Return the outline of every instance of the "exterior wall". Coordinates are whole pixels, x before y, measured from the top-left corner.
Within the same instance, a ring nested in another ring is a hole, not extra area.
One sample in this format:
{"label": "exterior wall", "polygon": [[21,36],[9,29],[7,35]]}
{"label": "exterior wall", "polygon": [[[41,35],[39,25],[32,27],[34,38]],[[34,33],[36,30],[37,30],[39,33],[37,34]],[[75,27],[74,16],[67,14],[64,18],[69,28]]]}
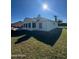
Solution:
{"label": "exterior wall", "polygon": [[58,27],[58,26],[56,22],[45,21],[41,23],[43,23],[42,26],[43,24],[42,29],[37,28],[39,29],[37,30],[48,31],[53,30],[54,29]]}
{"label": "exterior wall", "polygon": [[[37,30],[44,31],[48,30],[46,28],[46,22],[42,21],[43,22],[37,22]],[[39,28],[39,23],[42,23],[42,28]]]}
{"label": "exterior wall", "polygon": [[48,22],[47,25],[47,31],[53,30],[54,29],[58,27],[57,23],[55,22]]}
{"label": "exterior wall", "polygon": [[[36,23],[36,28],[32,28],[32,25],[31,28],[22,27],[24,28],[22,29],[28,30],[32,30],[45,31],[49,31],[58,27],[57,22],[53,21],[45,20],[36,21],[32,19],[29,19],[23,22],[25,23],[24,24],[29,23],[33,24],[31,23]],[[42,28],[39,28],[39,23],[42,23]]]}
{"label": "exterior wall", "polygon": [[[30,18],[25,20],[24,19],[24,24],[28,23],[26,24],[30,23],[32,24],[31,25],[33,24],[31,23],[33,23],[37,22]],[[27,28],[25,26],[21,29],[28,30],[35,30],[37,28],[32,28],[33,27],[31,26],[31,28]]]}

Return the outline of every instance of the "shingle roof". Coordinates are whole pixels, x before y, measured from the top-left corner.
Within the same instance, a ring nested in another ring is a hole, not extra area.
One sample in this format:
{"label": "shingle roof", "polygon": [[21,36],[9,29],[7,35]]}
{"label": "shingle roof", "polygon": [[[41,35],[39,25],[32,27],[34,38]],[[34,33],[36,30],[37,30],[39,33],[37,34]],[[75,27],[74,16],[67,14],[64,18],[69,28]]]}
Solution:
{"label": "shingle roof", "polygon": [[39,20],[44,21],[51,21],[55,22],[53,20],[42,17],[38,15],[37,17],[31,18],[25,18],[24,21],[30,20],[35,21],[41,21]]}

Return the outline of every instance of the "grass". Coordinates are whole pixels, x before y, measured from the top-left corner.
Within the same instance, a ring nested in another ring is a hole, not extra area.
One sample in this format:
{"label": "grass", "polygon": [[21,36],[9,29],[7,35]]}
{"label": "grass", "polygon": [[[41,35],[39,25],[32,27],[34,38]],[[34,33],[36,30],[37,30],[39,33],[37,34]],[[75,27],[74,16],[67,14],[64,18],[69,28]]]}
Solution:
{"label": "grass", "polygon": [[16,56],[14,57],[12,56],[12,59],[67,59],[67,30],[65,29],[63,29],[61,34],[59,38],[55,44],[53,46],[46,44],[45,43],[38,40],[36,39],[38,38],[31,37],[27,40],[23,42],[16,44],[15,43],[18,39],[24,36],[24,35],[19,36],[15,37],[12,37],[11,43],[12,45],[11,44],[12,55],[20,55],[24,55],[24,57],[20,56]]}

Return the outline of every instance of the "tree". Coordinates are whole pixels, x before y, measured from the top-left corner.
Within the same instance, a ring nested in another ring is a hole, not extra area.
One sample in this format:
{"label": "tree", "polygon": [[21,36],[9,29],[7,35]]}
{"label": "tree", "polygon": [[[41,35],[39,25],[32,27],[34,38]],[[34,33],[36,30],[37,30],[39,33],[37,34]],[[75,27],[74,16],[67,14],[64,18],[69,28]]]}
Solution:
{"label": "tree", "polygon": [[62,20],[58,20],[58,24],[60,24],[64,22]]}

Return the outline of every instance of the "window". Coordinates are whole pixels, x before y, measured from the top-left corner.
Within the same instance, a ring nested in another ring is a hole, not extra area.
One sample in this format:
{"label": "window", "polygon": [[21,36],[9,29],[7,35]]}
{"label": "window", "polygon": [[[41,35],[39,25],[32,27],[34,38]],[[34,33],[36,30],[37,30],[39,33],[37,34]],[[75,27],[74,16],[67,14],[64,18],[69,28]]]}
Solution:
{"label": "window", "polygon": [[28,23],[28,28],[31,28],[31,23]]}
{"label": "window", "polygon": [[36,23],[32,23],[32,28],[36,28]]}
{"label": "window", "polygon": [[27,29],[27,25],[26,23],[26,27]]}
{"label": "window", "polygon": [[39,23],[39,28],[42,28],[42,23]]}
{"label": "window", "polygon": [[25,24],[22,26],[25,27]]}

